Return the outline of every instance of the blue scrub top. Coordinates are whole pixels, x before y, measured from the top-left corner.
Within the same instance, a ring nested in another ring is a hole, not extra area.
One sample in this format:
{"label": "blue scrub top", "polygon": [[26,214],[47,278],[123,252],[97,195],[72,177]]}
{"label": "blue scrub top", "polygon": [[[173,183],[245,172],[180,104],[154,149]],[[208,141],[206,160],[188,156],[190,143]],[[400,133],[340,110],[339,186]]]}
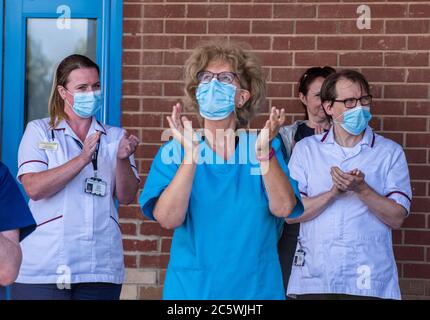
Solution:
{"label": "blue scrub top", "polygon": [[[269,210],[268,199],[262,178],[259,166],[255,153],[256,134],[241,132],[235,154],[224,164],[202,162],[197,165],[190,198],[188,210],[184,223],[174,231],[163,294],[163,299],[285,299],[281,272],[277,250],[277,243],[282,230],[283,220],[272,215]],[[183,157],[183,147],[176,141],[172,140],[161,147],[153,162],[142,193],[139,200],[144,215],[154,220],[153,209],[158,198],[174,177]],[[281,142],[277,137],[272,143],[277,158],[282,168],[289,178],[289,172],[281,147]],[[220,162],[224,161],[203,141],[200,145],[201,159],[210,159]],[[290,218],[299,216],[304,212],[296,181],[290,178],[297,200],[297,204]],[[234,160],[235,164],[227,163]]]}
{"label": "blue scrub top", "polygon": [[20,191],[14,179],[5,165],[0,162],[0,232],[18,229],[20,230],[20,241],[21,241],[32,232],[36,229],[36,223],[25,200]]}
{"label": "blue scrub top", "polygon": [[[14,179],[5,165],[0,162],[0,232],[19,229],[20,231],[20,241],[36,229],[36,223]],[[6,296],[4,288],[0,286],[0,300],[4,300]]]}

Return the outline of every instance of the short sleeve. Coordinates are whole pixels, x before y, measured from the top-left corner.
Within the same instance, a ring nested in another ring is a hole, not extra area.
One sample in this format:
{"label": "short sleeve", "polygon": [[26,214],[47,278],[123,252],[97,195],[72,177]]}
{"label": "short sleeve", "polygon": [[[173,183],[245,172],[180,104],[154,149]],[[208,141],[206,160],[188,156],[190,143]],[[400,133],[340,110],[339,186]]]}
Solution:
{"label": "short sleeve", "polygon": [[20,191],[14,179],[5,165],[0,162],[0,232],[19,229],[20,231],[20,240],[22,240],[32,232],[33,232],[36,227],[36,223],[25,200]]}
{"label": "short sleeve", "polygon": [[161,147],[158,152],[153,161],[143,189],[139,199],[139,203],[142,211],[145,216],[153,220],[154,220],[153,212],[156,202],[161,194],[168,186],[175,175],[183,159],[183,150],[181,145],[174,140],[172,140]]}
{"label": "short sleeve", "polygon": [[409,173],[408,167],[405,155],[403,151],[399,145],[398,148],[392,157],[390,167],[387,172],[386,181],[384,189],[384,195],[389,198],[392,199],[405,208],[409,215],[412,195]]}
{"label": "short sleeve", "polygon": [[48,168],[48,158],[45,150],[39,148],[39,142],[49,142],[45,130],[39,125],[40,119],[38,122],[37,120],[28,123],[20,144],[18,154],[18,171],[17,175],[19,182],[22,175],[28,173],[35,173],[47,170]]}
{"label": "short sleeve", "polygon": [[305,155],[304,153],[305,149],[303,147],[303,143],[298,142],[295,147],[290,159],[288,165],[290,172],[292,178],[297,181],[300,194],[305,195],[303,196],[308,196],[307,191],[308,182],[307,175],[307,170],[306,172],[303,159],[305,159]]}
{"label": "short sleeve", "polygon": [[272,141],[272,146],[275,151],[275,155],[281,167],[285,174],[288,178],[291,185],[294,191],[297,202],[294,208],[292,213],[287,218],[297,218],[302,215],[304,211],[304,207],[302,203],[297,181],[291,177],[288,165],[289,160],[287,155],[284,149],[283,150],[283,145],[282,141],[278,136]]}

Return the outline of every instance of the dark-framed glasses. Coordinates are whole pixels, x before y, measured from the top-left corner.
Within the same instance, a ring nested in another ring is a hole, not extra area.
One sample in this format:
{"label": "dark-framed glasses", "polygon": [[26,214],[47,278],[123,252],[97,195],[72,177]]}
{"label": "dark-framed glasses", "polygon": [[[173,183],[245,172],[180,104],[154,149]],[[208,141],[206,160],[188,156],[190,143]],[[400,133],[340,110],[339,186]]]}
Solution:
{"label": "dark-framed glasses", "polygon": [[342,100],[337,100],[335,99],[331,101],[336,102],[340,102],[344,103],[345,107],[349,109],[352,108],[356,107],[359,100],[361,106],[367,106],[371,104],[372,100],[372,95],[365,95],[358,98],[349,98]]}

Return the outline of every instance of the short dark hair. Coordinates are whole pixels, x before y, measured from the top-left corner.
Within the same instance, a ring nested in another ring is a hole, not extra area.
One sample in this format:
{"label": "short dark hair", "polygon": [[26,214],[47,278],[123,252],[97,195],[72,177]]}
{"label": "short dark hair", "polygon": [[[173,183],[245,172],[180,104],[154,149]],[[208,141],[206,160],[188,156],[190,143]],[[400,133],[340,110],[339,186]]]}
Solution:
{"label": "short dark hair", "polygon": [[[339,80],[344,79],[349,80],[354,83],[358,83],[361,86],[362,90],[368,94],[370,94],[370,87],[368,82],[364,76],[360,72],[353,70],[349,69],[345,69],[338,72],[332,74],[327,77],[324,82],[321,88],[321,103],[329,102],[333,103],[333,102],[338,96],[336,89],[336,85]],[[323,109],[325,113],[325,109],[323,108]],[[327,116],[331,118],[328,114]]]}
{"label": "short dark hair", "polygon": [[[325,66],[323,67],[312,67],[306,70],[304,74],[300,77],[299,81],[298,92],[301,93],[306,96],[309,90],[309,88],[313,81],[318,78],[321,77],[325,79],[326,78],[330,75],[336,72],[337,71],[333,68],[329,66]],[[302,101],[302,104],[305,109],[306,115],[306,119],[309,119],[308,112],[305,106]]]}

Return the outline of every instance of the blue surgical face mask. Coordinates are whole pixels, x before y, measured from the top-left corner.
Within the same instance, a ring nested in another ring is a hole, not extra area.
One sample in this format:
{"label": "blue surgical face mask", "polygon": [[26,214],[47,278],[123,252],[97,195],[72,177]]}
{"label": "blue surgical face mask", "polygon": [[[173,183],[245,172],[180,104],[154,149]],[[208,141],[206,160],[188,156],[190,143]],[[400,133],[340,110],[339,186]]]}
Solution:
{"label": "blue surgical face mask", "polygon": [[[334,119],[334,122],[340,124],[344,130],[353,135],[359,135],[365,130],[368,125],[368,123],[372,117],[369,107],[358,106],[350,110],[345,111],[343,114],[343,121],[341,122]],[[341,116],[337,117],[338,118]]]}
{"label": "blue surgical face mask", "polygon": [[236,85],[222,83],[216,79],[212,79],[209,83],[200,83],[197,89],[196,96],[200,111],[202,117],[209,120],[221,120],[227,118],[235,109],[235,105]]}
{"label": "blue surgical face mask", "polygon": [[77,92],[73,94],[74,100],[73,106],[71,106],[73,111],[81,118],[88,118],[96,114],[100,109],[102,105],[102,94],[100,90],[95,91],[87,92]]}

